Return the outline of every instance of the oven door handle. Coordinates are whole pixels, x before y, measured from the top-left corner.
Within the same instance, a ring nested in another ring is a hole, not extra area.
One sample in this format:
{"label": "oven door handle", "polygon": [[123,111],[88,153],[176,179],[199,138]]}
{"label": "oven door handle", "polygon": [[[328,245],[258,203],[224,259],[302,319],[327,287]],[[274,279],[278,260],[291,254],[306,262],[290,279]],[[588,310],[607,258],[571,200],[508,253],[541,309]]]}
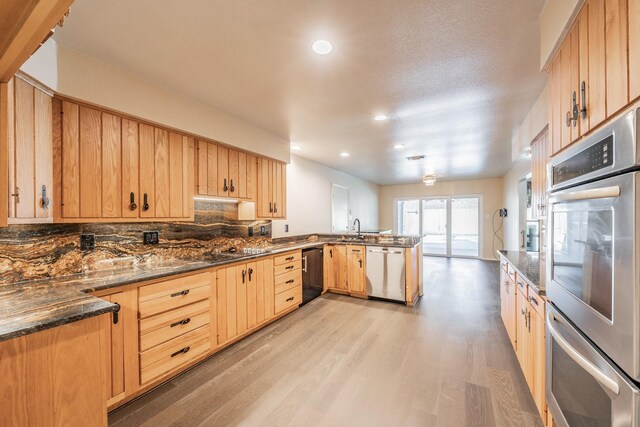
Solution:
{"label": "oven door handle", "polygon": [[597,199],[613,197],[619,197],[621,193],[620,186],[609,186],[611,187],[598,188],[565,193],[551,196],[549,198],[549,203],[554,203],[570,201],[585,200]]}
{"label": "oven door handle", "polygon": [[551,335],[562,349],[580,366],[586,371],[595,379],[613,393],[617,395],[619,394],[619,384],[608,376],[576,350],[564,339],[554,326],[556,322],[555,318],[552,312],[550,310],[547,314],[547,328]]}

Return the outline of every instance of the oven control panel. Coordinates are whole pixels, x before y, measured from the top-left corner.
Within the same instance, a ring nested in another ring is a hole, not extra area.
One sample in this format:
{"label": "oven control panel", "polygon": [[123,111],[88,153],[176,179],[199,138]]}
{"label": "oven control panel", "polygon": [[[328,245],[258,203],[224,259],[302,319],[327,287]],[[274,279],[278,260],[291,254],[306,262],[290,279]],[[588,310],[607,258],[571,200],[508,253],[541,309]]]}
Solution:
{"label": "oven control panel", "polygon": [[558,164],[553,167],[553,184],[556,185],[590,173],[597,170],[612,166],[613,162],[613,142],[614,138],[611,134],[610,136],[578,153],[563,162]]}

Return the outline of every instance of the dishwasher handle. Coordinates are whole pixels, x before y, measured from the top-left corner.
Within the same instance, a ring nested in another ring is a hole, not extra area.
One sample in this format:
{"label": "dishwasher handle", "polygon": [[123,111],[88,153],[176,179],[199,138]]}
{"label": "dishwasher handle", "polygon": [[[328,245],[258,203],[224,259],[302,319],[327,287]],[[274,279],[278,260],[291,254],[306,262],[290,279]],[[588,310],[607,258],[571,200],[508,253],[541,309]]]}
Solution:
{"label": "dishwasher handle", "polygon": [[399,254],[403,254],[403,251],[392,250],[386,249],[369,249],[368,252],[375,253],[380,253]]}

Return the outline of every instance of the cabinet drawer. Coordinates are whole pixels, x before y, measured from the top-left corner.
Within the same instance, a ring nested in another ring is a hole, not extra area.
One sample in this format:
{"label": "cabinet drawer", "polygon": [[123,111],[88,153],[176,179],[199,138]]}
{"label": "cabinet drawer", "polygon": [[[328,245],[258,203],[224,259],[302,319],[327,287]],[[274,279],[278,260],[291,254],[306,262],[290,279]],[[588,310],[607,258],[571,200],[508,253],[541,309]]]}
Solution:
{"label": "cabinet drawer", "polygon": [[302,285],[302,274],[301,270],[296,270],[286,273],[276,276],[275,285],[275,293],[277,294],[292,288]]}
{"label": "cabinet drawer", "polygon": [[282,264],[274,267],[274,273],[276,276],[287,273],[292,271],[301,270],[302,266],[302,263],[300,259],[296,260],[286,264]]}
{"label": "cabinet drawer", "polygon": [[302,255],[301,256],[301,251],[296,251],[280,255],[274,257],[274,265],[277,266],[284,264],[286,264],[297,261],[301,261]]}
{"label": "cabinet drawer", "polygon": [[141,383],[144,384],[180,366],[185,364],[206,353],[211,347],[210,327],[204,326],[160,345],[152,348],[140,354],[141,379]]}
{"label": "cabinet drawer", "polygon": [[528,286],[526,282],[519,275],[515,274],[516,280],[516,284],[517,288],[525,297],[526,299],[528,296]]}
{"label": "cabinet drawer", "polygon": [[302,302],[302,286],[298,286],[275,295],[275,313],[277,314],[281,312],[294,306],[299,306]]}
{"label": "cabinet drawer", "polygon": [[540,295],[536,294],[533,290],[529,289],[528,295],[528,299],[532,308],[540,315],[544,317],[545,315],[545,300]]}
{"label": "cabinet drawer", "polygon": [[[212,288],[208,273],[205,280],[201,277],[189,280],[179,279],[146,286],[139,288],[139,313],[141,319],[159,313],[190,304],[210,297]],[[153,289],[144,289],[146,288],[155,288]]]}
{"label": "cabinet drawer", "polygon": [[210,323],[210,308],[209,299],[147,318],[140,321],[140,349],[144,351],[150,348]]}

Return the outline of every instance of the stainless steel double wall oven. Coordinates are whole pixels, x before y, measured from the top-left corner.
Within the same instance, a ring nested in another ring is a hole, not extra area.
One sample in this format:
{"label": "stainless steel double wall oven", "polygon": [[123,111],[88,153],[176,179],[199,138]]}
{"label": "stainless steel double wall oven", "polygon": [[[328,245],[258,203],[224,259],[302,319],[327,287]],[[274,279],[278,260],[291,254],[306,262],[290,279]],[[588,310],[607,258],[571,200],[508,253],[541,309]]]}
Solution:
{"label": "stainless steel double wall oven", "polygon": [[547,401],[552,414],[558,426],[640,426],[640,266],[640,237],[638,228],[640,215],[640,150],[638,136],[640,110],[632,110],[578,145],[555,157],[548,166],[548,181],[550,185],[547,232],[547,294],[549,301],[547,312]]}

